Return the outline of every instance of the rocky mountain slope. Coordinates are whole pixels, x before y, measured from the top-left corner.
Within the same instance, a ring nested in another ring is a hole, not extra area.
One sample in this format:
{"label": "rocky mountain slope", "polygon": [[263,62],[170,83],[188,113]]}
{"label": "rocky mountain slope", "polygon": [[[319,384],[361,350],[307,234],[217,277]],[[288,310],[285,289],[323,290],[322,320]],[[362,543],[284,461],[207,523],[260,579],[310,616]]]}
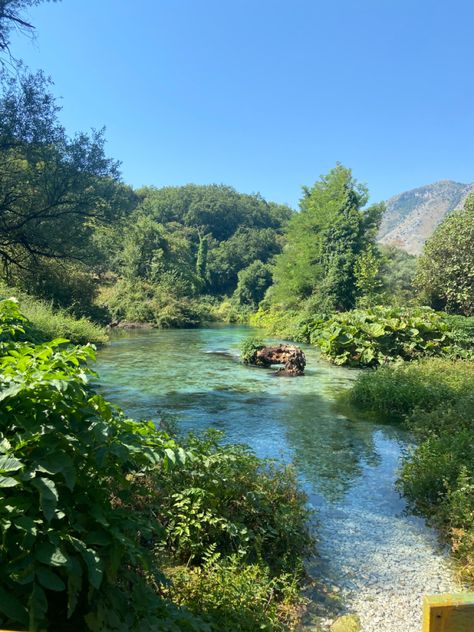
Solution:
{"label": "rocky mountain slope", "polygon": [[467,195],[474,190],[474,184],[465,184],[447,180],[443,180],[402,193],[391,198],[386,202],[387,208],[382,221],[379,233],[379,241],[383,244],[391,244],[401,248],[412,254],[419,254],[425,241],[432,233],[436,227],[449,212],[462,206]]}

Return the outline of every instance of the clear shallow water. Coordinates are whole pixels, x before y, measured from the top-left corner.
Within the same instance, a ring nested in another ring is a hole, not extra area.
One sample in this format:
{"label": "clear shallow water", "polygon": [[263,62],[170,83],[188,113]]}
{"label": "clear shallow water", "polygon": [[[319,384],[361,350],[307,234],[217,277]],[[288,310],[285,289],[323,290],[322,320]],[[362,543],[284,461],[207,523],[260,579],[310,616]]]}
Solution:
{"label": "clear shallow water", "polygon": [[134,418],[157,419],[163,412],[178,415],[181,430],[201,430],[210,426],[224,431],[226,441],[248,443],[259,456],[277,458],[295,464],[302,483],[317,511],[319,540],[316,572],[342,591],[344,600],[361,616],[364,632],[381,629],[408,632],[420,629],[421,615],[421,594],[453,589],[453,585],[444,552],[439,549],[434,535],[420,520],[404,515],[405,506],[394,488],[398,461],[408,439],[406,432],[395,426],[376,424],[368,420],[349,420],[335,410],[334,399],[357,376],[354,371],[332,366],[321,360],[315,349],[306,346],[307,368],[305,376],[296,378],[276,377],[271,371],[243,366],[238,361],[239,342],[253,331],[245,327],[220,327],[194,330],[137,331],[116,339],[100,351],[96,368],[103,393]]}

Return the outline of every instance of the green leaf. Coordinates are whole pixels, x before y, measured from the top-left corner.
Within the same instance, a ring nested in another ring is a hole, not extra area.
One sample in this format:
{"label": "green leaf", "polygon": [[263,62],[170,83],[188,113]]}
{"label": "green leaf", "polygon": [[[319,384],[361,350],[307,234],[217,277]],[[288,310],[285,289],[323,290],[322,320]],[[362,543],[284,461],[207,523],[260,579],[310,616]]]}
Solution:
{"label": "green leaf", "polygon": [[73,537],[68,537],[74,547],[79,551],[85,562],[88,570],[89,581],[94,588],[98,589],[101,584],[103,576],[103,569],[102,562],[100,558],[93,549],[89,549],[85,544],[85,543],[78,539]]}
{"label": "green leaf", "polygon": [[68,607],[68,617],[70,617],[74,611],[77,605],[80,592],[82,588],[82,568],[78,558],[70,556],[67,571],[68,578],[67,583]]}
{"label": "green leaf", "polygon": [[16,479],[9,477],[0,476],[0,488],[14,487],[14,486],[18,485],[18,481]]}
{"label": "green leaf", "polygon": [[24,605],[10,593],[8,593],[0,586],[0,611],[13,621],[26,625],[28,621],[27,611]]}
{"label": "green leaf", "polygon": [[51,566],[65,566],[68,562],[68,558],[64,554],[59,547],[57,547],[49,542],[44,542],[37,548],[35,556],[37,560],[46,565]]}
{"label": "green leaf", "polygon": [[169,448],[165,448],[165,450],[164,451],[168,459],[174,464],[176,463],[176,456],[174,451]]}
{"label": "green leaf", "polygon": [[35,582],[33,585],[33,589],[29,601],[30,629],[37,629],[37,623],[45,618],[48,606],[47,600],[44,591],[39,584]]}
{"label": "green leaf", "polygon": [[41,585],[46,588],[50,590],[57,591],[61,591],[65,590],[65,585],[63,581],[52,571],[48,568],[43,567],[39,567],[36,571],[36,575]]}
{"label": "green leaf", "polygon": [[16,471],[22,467],[23,467],[23,463],[16,458],[10,457],[4,456],[6,457],[0,457],[0,471],[7,472]]}
{"label": "green leaf", "polygon": [[31,484],[38,489],[40,496],[40,505],[46,519],[50,521],[54,516],[58,498],[56,487],[53,481],[44,477],[37,477],[31,481]]}

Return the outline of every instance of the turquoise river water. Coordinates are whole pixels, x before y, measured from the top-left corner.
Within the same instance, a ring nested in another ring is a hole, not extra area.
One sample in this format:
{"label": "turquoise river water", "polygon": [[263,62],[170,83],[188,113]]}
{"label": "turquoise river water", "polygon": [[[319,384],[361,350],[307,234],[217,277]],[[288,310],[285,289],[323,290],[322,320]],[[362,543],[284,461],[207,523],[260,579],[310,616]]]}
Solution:
{"label": "turquoise river water", "polygon": [[[440,549],[435,536],[420,520],[406,514],[405,506],[394,487],[398,463],[410,437],[396,425],[381,425],[367,419],[351,420],[336,411],[334,401],[338,393],[349,387],[356,375],[355,371],[333,366],[320,359],[316,349],[304,347],[307,358],[306,375],[297,378],[277,377],[272,371],[241,365],[237,359],[240,341],[254,332],[246,327],[216,327],[207,329],[137,331],[118,337],[99,352],[97,365],[102,393],[136,419],[155,419],[164,414],[178,415],[180,430],[200,430],[211,427],[225,431],[225,440],[249,444],[259,456],[275,458],[295,464],[300,479],[316,512],[318,542],[316,559],[309,567],[340,595],[347,608],[360,616],[363,632],[379,630],[409,632],[421,629],[421,600],[423,594],[451,590],[455,587],[445,553]],[[328,615],[319,622],[323,627],[331,619]]]}

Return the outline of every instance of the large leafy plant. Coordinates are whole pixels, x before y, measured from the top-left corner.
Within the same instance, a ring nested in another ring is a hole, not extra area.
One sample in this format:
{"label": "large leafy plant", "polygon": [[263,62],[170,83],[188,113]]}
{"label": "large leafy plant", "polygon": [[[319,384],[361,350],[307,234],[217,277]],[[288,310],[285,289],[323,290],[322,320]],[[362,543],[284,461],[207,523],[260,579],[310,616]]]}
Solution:
{"label": "large leafy plant", "polygon": [[[155,521],[147,520],[143,513],[129,511],[132,491],[139,483],[134,473],[143,472],[161,462],[167,467],[178,453],[175,443],[150,424],[129,421],[89,387],[86,362],[95,358],[92,346],[70,347],[63,338],[38,346],[24,340],[24,320],[14,300],[0,301],[0,625],[33,629],[63,629],[66,622],[74,629],[104,629],[104,612],[111,611],[115,616],[135,599],[127,615],[133,626],[133,614],[139,607],[135,589],[144,584],[142,577],[150,565],[146,548],[140,545],[144,538],[152,539]],[[105,629],[123,629],[109,620]]]}
{"label": "large leafy plant", "polygon": [[320,347],[323,354],[336,364],[354,366],[374,366],[397,360],[411,360],[427,355],[439,355],[451,351],[454,340],[451,330],[444,317],[428,307],[412,308],[396,308],[377,306],[369,309],[360,309],[334,315],[327,320],[317,320],[309,325],[310,341]]}

